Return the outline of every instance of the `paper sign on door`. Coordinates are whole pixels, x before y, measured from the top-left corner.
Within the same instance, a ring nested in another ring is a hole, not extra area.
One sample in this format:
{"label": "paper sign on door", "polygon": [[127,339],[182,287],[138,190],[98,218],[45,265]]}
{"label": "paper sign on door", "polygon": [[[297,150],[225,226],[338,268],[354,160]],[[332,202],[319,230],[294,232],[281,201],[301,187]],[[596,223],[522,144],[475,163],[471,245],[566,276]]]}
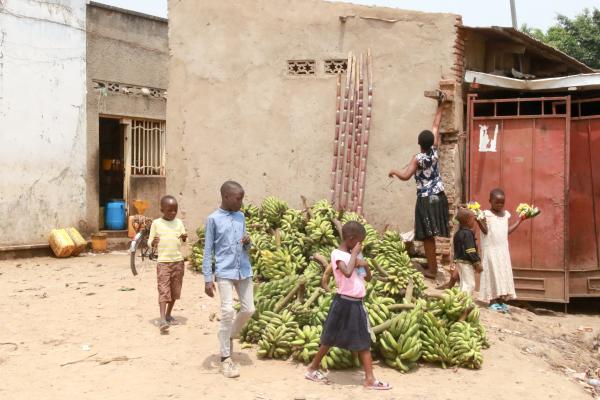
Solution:
{"label": "paper sign on door", "polygon": [[489,137],[488,130],[488,125],[479,125],[480,130],[479,143],[479,152],[496,152],[496,146],[499,130],[499,125],[496,123],[494,132],[493,139]]}

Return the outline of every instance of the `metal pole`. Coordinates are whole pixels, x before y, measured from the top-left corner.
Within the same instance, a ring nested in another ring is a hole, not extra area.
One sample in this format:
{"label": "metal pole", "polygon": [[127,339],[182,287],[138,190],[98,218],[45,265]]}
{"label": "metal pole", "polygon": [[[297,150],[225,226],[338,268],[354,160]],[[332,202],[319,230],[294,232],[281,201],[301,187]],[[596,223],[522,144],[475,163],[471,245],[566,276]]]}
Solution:
{"label": "metal pole", "polygon": [[510,0],[511,15],[512,21],[512,26],[514,29],[518,29],[516,11],[515,0]]}

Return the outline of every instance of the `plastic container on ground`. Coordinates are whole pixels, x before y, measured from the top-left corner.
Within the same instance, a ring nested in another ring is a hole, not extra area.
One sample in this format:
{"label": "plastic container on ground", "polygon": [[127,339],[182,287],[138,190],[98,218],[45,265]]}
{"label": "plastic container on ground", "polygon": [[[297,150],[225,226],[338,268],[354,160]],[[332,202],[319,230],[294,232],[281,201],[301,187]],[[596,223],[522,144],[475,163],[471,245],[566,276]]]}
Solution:
{"label": "plastic container on ground", "polygon": [[107,250],[107,238],[106,234],[102,233],[95,233],[91,235],[92,243],[92,251],[95,253],[99,253],[106,252]]}
{"label": "plastic container on ground", "polygon": [[49,239],[49,244],[56,257],[63,258],[68,257],[72,254],[75,249],[75,245],[73,241],[65,229],[54,229],[50,232]]}
{"label": "plastic container on ground", "polygon": [[81,235],[78,230],[72,227],[66,228],[66,230],[74,245],[74,249],[71,255],[75,256],[85,251],[87,247],[87,242]]}
{"label": "plastic container on ground", "polygon": [[126,227],[126,219],[125,204],[124,200],[111,200],[106,203],[105,222],[104,220],[106,229],[111,230],[124,230]]}

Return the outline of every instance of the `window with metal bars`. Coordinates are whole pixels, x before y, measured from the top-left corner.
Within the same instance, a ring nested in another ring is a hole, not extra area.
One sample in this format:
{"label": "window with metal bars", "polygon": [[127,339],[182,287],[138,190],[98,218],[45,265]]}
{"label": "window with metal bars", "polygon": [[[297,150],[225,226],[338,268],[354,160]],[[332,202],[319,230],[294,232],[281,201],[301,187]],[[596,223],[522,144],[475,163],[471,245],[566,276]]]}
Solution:
{"label": "window with metal bars", "polygon": [[165,121],[138,120],[133,118],[131,128],[131,176],[165,176],[166,140]]}

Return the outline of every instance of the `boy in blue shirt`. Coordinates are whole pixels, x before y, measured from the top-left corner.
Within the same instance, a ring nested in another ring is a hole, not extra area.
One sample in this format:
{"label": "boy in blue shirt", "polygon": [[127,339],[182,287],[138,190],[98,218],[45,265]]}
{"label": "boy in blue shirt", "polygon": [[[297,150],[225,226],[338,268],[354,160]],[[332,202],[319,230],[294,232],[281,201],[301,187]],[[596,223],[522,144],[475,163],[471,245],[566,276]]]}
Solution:
{"label": "boy in blue shirt", "polygon": [[[252,271],[248,253],[250,239],[245,230],[245,215],[240,211],[244,196],[244,190],[238,182],[227,181],[220,187],[222,202],[220,207],[208,217],[205,229],[205,240],[204,259],[202,268],[205,282],[205,292],[208,296],[214,297],[216,286],[220,292],[221,312],[220,329],[218,335],[220,343],[221,363],[221,371],[224,376],[231,378],[239,377],[239,366],[232,361],[231,356],[233,338],[237,336],[242,328],[254,313]],[[233,289],[237,292],[241,307],[236,317],[233,305]],[[214,254],[216,265],[214,276],[216,283],[213,279],[212,262]]]}

